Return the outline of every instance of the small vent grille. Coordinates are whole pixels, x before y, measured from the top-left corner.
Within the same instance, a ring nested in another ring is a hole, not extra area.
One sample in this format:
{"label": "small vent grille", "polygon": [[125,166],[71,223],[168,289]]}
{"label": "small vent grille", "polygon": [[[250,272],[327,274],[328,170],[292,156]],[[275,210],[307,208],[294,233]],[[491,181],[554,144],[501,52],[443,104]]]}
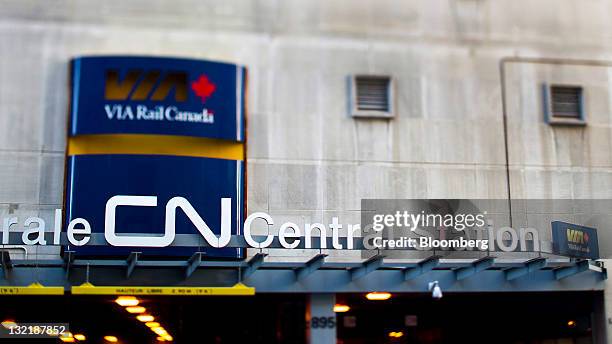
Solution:
{"label": "small vent grille", "polygon": [[552,116],[560,118],[568,118],[581,119],[581,114],[582,108],[581,104],[582,98],[582,87],[560,86],[551,86],[551,96]]}
{"label": "small vent grille", "polygon": [[355,76],[356,96],[356,109],[359,111],[373,111],[389,113],[390,111],[390,94],[389,90],[391,81],[390,77],[366,76]]}

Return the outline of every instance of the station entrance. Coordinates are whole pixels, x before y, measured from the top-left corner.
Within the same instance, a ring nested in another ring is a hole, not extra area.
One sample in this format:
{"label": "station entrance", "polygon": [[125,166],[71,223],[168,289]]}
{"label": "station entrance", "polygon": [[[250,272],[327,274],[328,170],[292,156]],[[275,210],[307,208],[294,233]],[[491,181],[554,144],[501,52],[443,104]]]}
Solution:
{"label": "station entrance", "polygon": [[[442,299],[433,299],[429,293],[395,293],[385,300],[369,300],[363,293],[340,293],[334,295],[336,308],[335,319],[314,325],[313,319],[308,316],[312,294],[269,293],[252,296],[175,296],[136,296],[138,305],[118,304],[118,296],[87,296],[66,294],[62,296],[0,296],[0,313],[3,323],[68,323],[73,339],[35,339],[36,343],[80,342],[85,343],[122,343],[126,344],[157,343],[163,338],[149,325],[161,326],[171,339],[164,342],[225,344],[234,343],[271,343],[288,344],[317,343],[317,331],[335,331],[337,344],[472,343],[545,344],[578,344],[597,343],[601,334],[603,296],[601,292],[534,292],[530,293],[445,293]],[[31,343],[31,339],[13,339],[1,338],[2,343]],[[154,318],[139,320],[139,315],[149,315]]]}

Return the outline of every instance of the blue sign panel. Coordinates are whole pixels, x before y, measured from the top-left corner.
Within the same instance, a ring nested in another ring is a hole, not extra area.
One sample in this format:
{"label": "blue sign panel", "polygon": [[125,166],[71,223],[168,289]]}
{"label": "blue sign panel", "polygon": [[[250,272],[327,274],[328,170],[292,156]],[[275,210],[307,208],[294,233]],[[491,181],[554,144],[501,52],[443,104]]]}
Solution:
{"label": "blue sign panel", "polygon": [[244,136],[243,116],[244,110],[244,67],[223,63],[188,59],[140,57],[104,56],[75,58],[72,62],[72,97],[70,135],[131,133],[140,134],[184,135],[242,141]]}
{"label": "blue sign panel", "polygon": [[597,230],[593,228],[557,221],[552,221],[552,227],[553,249],[555,253],[562,255],[576,257],[592,259],[599,259],[599,252]]}
{"label": "blue sign panel", "polygon": [[[231,64],[178,58],[102,56],[76,58],[72,62],[71,75],[72,87],[65,198],[65,228],[76,219],[85,219],[90,226],[92,234],[103,234],[108,245],[72,245],[68,248],[78,255],[99,256],[124,256],[132,252],[141,252],[146,255],[187,257],[198,251],[205,251],[208,257],[243,258],[243,248],[200,249],[196,246],[177,246],[174,242],[175,235],[190,234],[203,241],[202,232],[220,236],[222,218],[231,220],[231,234],[241,234],[245,208],[244,191],[245,181],[244,148],[244,100],[245,68]],[[232,201],[224,206],[222,199]],[[125,201],[112,203],[119,198]],[[221,216],[224,208],[227,216]]]}
{"label": "blue sign panel", "polygon": [[[172,197],[185,197],[213,231],[218,233],[221,227],[221,197],[232,198],[231,220],[236,229],[235,234],[241,233],[243,210],[241,190],[243,171],[242,161],[193,157],[129,155],[77,155],[69,158],[67,188],[68,200],[66,214],[68,219],[81,218],[87,219],[91,223],[92,233],[104,233],[106,204],[112,196],[121,195],[156,196],[158,205],[154,207],[140,207],[128,206],[118,207],[116,211],[115,224],[117,235],[140,233],[163,235],[165,228],[166,205]],[[174,247],[162,248],[98,246],[85,245],[69,248],[81,254],[96,255],[124,255],[134,252],[159,256],[175,255],[190,256],[195,248]],[[191,234],[200,235],[194,225],[184,213],[177,212],[176,221],[176,234]],[[207,251],[208,255],[217,256],[235,256],[239,249],[225,248]]]}

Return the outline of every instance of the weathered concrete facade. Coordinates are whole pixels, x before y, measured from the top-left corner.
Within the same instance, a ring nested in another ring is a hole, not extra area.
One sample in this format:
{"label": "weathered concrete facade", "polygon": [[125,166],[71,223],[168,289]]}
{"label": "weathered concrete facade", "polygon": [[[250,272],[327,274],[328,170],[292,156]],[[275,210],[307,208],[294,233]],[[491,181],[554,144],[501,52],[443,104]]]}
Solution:
{"label": "weathered concrete facade", "polygon": [[[612,5],[604,1],[514,1],[510,3],[477,0],[401,2],[390,1],[296,2],[267,1],[213,2],[181,1],[170,4],[162,1],[55,2],[53,6],[37,1],[2,1],[0,8],[0,148],[1,160],[0,201],[3,213],[21,217],[37,214],[50,221],[52,210],[61,205],[66,141],[68,58],[88,54],[136,54],[182,56],[242,63],[249,68],[248,102],[249,115],[248,178],[249,211],[267,211],[280,221],[328,223],[330,215],[340,215],[342,223],[357,223],[360,198],[507,198],[500,72],[500,59],[511,56],[612,61],[608,18],[612,11]],[[612,118],[610,95],[610,67],[509,63],[505,67],[511,190],[513,198],[610,198],[612,194]],[[347,77],[354,74],[388,74],[396,80],[395,118],[391,120],[352,119],[347,113]],[[581,84],[585,90],[587,127],[552,127],[543,120],[541,83]]]}
{"label": "weathered concrete facade", "polygon": [[[491,0],[379,1],[160,1],[0,1],[0,216],[41,216],[51,225],[53,210],[62,204],[68,99],[68,60],[74,56],[92,54],[136,54],[203,58],[243,64],[249,69],[248,98],[248,211],[267,211],[278,221],[329,223],[331,216],[340,216],[342,223],[359,223],[360,198],[504,198],[508,196],[504,137],[500,63],[504,57],[524,57],[612,61],[612,3],[602,0],[495,1]],[[511,197],[516,198],[612,198],[612,67],[571,64],[541,64],[512,62],[505,65],[505,87]],[[356,74],[380,74],[393,76],[396,85],[395,118],[388,120],[354,119],[348,115],[347,77]],[[583,85],[587,127],[552,127],[544,122],[541,86],[545,82]],[[52,248],[43,248],[38,257],[45,258],[58,252]],[[280,251],[270,254],[304,260]]]}

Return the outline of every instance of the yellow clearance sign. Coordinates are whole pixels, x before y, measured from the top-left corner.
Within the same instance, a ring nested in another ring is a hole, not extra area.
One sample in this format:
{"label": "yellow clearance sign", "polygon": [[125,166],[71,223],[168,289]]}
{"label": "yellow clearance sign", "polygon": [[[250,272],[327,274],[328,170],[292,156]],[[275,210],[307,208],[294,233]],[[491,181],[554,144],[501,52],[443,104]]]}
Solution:
{"label": "yellow clearance sign", "polygon": [[42,285],[38,283],[34,283],[28,286],[19,287],[13,286],[0,286],[0,295],[64,295],[64,287],[47,287]]}
{"label": "yellow clearance sign", "polygon": [[255,288],[239,283],[231,287],[191,287],[169,286],[96,286],[86,283],[80,286],[75,286],[71,288],[72,294],[80,295],[149,295],[172,296],[248,296],[255,295]]}

